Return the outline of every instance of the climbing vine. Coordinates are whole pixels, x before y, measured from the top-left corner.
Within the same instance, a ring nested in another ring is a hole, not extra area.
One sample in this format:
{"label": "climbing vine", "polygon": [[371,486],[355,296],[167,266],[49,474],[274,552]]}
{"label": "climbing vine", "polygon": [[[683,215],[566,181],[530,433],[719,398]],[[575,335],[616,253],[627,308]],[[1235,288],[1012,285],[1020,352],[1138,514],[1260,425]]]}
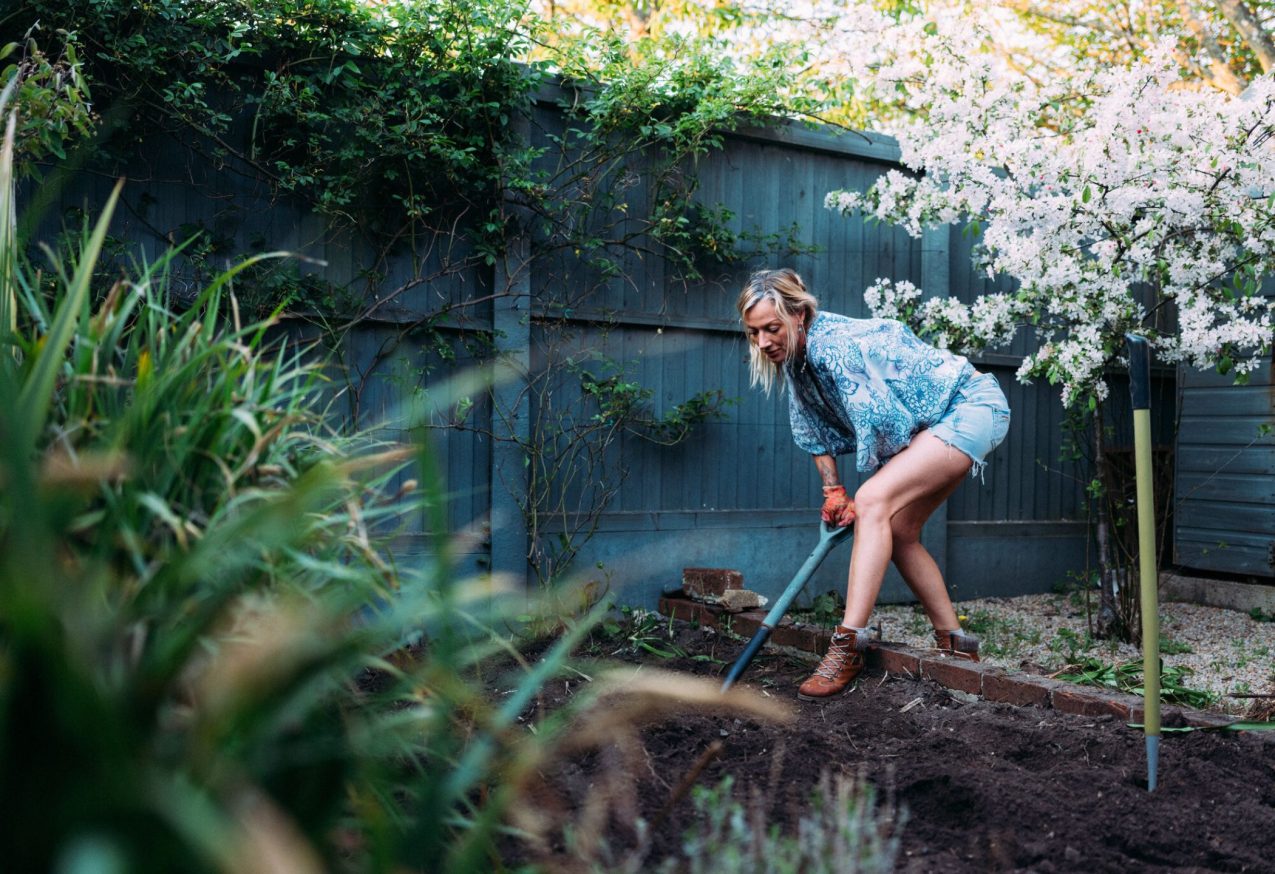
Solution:
{"label": "climbing vine", "polygon": [[[411,349],[438,364],[411,363],[401,370],[421,385],[448,356],[433,353],[465,347],[466,357],[482,360],[496,345],[482,308],[517,291],[532,266],[540,277],[529,316],[535,323],[539,364],[526,380],[538,414],[523,445],[534,479],[524,510],[537,541],[539,522],[580,497],[574,482],[598,483],[566,543],[537,566],[556,574],[590,533],[626,474],[615,450],[623,434],[674,445],[698,424],[721,415],[728,398],[706,391],[658,413],[652,393],[624,376],[628,365],[580,342],[599,342],[617,317],[598,301],[610,286],[632,282],[635,265],[658,259],[665,282],[690,287],[761,257],[812,252],[797,226],[777,232],[745,227],[726,206],[701,199],[696,165],[741,124],[762,125],[782,112],[788,66],[780,50],[745,68],[704,40],[623,41],[595,31],[571,41],[544,40],[543,25],[518,0],[394,0],[373,6],[352,0],[30,0],[8,23],[53,30],[80,53],[68,59],[93,102],[91,125],[49,135],[63,147],[88,143],[78,161],[113,176],[172,144],[213,199],[246,188],[268,202],[299,203],[324,220],[315,241],[344,240],[358,265],[345,283],[298,261],[263,261],[238,277],[236,292],[246,307],[309,319],[335,349],[365,325],[376,324],[385,338],[371,358],[349,366],[347,396],[357,421],[367,380]],[[161,225],[151,202],[133,204],[134,218],[167,244],[182,243],[183,270],[211,274],[235,254],[278,248],[280,241],[240,229],[232,208],[170,228]],[[597,407],[594,419],[558,413],[565,378],[573,395]],[[528,245],[528,261],[508,270],[511,241]],[[446,426],[478,428],[476,416]],[[64,154],[50,147],[32,160]],[[588,331],[574,315],[588,310]],[[491,439],[512,439],[490,428]]]}
{"label": "climbing vine", "polygon": [[23,106],[23,113],[15,119],[17,123],[14,146],[19,170],[31,175],[40,159],[66,159],[66,145],[88,135],[92,131],[95,121],[88,84],[83,76],[74,41],[64,33],[53,34],[42,49],[40,41],[45,35],[37,25],[32,25],[19,40],[0,45],[0,88],[12,87],[12,104]]}

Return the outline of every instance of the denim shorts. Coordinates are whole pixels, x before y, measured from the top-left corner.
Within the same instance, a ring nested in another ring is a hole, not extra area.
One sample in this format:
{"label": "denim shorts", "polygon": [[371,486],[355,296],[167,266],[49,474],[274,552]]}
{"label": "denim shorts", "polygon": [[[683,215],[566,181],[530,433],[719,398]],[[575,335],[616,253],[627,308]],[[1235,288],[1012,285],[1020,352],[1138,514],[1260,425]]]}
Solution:
{"label": "denim shorts", "polygon": [[1005,395],[995,377],[988,373],[975,373],[957,391],[943,416],[928,430],[950,447],[958,449],[973,460],[970,476],[981,476],[985,465],[985,457],[1005,439],[1010,420],[1010,412]]}

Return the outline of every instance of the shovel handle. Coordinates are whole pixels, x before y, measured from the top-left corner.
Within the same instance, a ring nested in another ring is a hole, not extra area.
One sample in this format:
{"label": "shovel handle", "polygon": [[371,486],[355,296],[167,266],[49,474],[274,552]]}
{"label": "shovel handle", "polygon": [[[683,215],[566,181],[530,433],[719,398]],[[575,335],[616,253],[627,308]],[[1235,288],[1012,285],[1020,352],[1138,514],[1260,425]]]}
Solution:
{"label": "shovel handle", "polygon": [[748,666],[771,634],[772,628],[763,624],[754,635],[729,670],[721,688],[721,692],[727,692]]}
{"label": "shovel handle", "polygon": [[799,594],[828,553],[838,544],[852,535],[853,526],[831,526],[826,522],[821,521],[819,539],[813,551],[776,601],[759,628],[728,672],[721,691],[726,692],[744,671],[786,613],[792,602]]}

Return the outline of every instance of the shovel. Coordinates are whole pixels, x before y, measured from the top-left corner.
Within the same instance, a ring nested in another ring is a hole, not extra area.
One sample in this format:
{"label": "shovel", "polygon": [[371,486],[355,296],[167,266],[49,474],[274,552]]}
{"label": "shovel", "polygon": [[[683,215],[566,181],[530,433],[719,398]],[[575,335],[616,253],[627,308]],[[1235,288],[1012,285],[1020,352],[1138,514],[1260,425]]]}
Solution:
{"label": "shovel", "polygon": [[792,602],[802,590],[822,561],[834,547],[852,535],[852,526],[830,527],[828,523],[820,521],[820,537],[813,551],[772,607],[762,624],[728,672],[720,691],[726,692],[742,674],[784,616]]}

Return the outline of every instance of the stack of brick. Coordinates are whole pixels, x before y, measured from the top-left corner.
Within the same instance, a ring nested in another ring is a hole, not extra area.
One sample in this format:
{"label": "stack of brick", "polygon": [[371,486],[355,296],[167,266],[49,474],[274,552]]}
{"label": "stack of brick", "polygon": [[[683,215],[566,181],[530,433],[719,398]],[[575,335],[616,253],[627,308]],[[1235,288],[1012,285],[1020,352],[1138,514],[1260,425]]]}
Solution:
{"label": "stack of brick", "polygon": [[765,597],[743,587],[743,574],[736,570],[713,568],[692,568],[683,569],[682,594],[696,601],[716,606],[729,613],[736,613],[764,606],[768,602]]}

